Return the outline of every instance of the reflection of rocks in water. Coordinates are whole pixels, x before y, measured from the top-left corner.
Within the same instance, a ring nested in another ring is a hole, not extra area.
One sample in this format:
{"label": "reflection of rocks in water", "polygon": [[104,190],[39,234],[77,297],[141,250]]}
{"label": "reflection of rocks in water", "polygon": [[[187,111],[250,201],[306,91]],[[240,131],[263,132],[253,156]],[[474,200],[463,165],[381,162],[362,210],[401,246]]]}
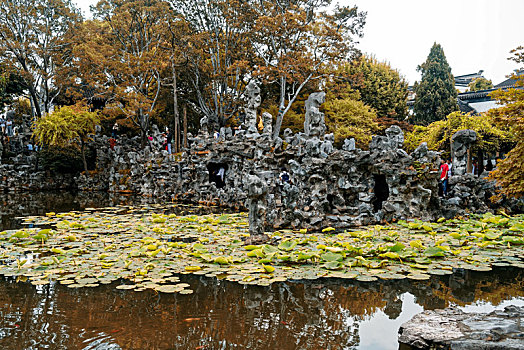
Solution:
{"label": "reflection of rocks in water", "polygon": [[[458,295],[449,282],[449,276],[436,277],[429,281],[383,281],[368,283],[330,279],[273,284],[269,287],[248,286],[202,277],[188,275],[181,278],[190,284],[195,293],[189,296],[160,294],[145,291],[141,293],[116,290],[113,285],[87,289],[70,289],[60,285],[36,287],[23,283],[0,282],[0,349],[30,348],[37,339],[40,347],[65,348],[83,348],[95,346],[102,348],[119,347],[127,349],[193,349],[203,346],[210,349],[224,348],[277,349],[333,349],[355,347],[359,342],[360,321],[372,319],[377,311],[382,310],[391,318],[396,319],[402,307],[401,296],[407,292],[415,295],[418,304],[434,306],[460,302],[454,297]],[[466,276],[467,282],[459,288],[469,288],[475,296],[474,301],[491,301],[496,304],[516,296],[523,296],[523,271],[515,269],[504,270],[500,269],[492,273],[471,273]],[[396,335],[396,329],[390,331]]]}
{"label": "reflection of rocks in water", "polygon": [[396,297],[388,302],[385,307],[383,311],[389,318],[393,320],[398,318],[400,315],[402,311],[402,301],[397,295]]}

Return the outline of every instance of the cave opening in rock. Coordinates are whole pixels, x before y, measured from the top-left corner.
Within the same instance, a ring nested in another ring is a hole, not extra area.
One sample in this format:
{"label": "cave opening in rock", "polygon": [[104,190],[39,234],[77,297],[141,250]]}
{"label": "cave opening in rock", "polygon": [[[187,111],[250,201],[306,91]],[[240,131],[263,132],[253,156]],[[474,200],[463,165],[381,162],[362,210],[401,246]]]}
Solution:
{"label": "cave opening in rock", "polygon": [[373,203],[374,212],[378,212],[382,207],[383,202],[387,200],[389,196],[389,187],[386,180],[386,176],[382,175],[374,174],[374,191],[375,197]]}
{"label": "cave opening in rock", "polygon": [[228,168],[228,167],[227,163],[219,162],[208,162],[207,167],[209,175],[209,182],[211,182],[215,183],[216,187],[219,188],[223,188],[225,185],[225,180]]}

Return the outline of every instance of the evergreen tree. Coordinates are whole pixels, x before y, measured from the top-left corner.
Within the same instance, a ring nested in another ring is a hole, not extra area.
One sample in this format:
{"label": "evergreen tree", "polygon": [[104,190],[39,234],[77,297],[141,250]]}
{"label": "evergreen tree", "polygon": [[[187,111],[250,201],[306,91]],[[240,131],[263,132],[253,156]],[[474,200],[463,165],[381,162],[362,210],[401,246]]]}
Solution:
{"label": "evergreen tree", "polygon": [[492,81],[482,77],[474,80],[468,84],[470,91],[477,91],[491,89],[493,88],[493,84]]}
{"label": "evergreen tree", "polygon": [[447,61],[443,50],[440,44],[434,43],[426,61],[416,69],[422,74],[421,82],[415,85],[415,91],[416,95],[414,107],[414,111],[415,115],[410,119],[413,124],[418,124],[427,125],[435,121],[444,119],[449,114],[458,109],[457,100],[457,92],[454,86],[454,78],[451,73],[451,69]]}

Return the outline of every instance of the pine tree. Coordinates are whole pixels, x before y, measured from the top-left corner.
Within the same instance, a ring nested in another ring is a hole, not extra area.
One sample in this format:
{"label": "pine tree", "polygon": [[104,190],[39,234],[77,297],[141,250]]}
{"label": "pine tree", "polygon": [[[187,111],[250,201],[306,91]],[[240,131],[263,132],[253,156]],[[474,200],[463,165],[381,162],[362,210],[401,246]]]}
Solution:
{"label": "pine tree", "polygon": [[410,119],[413,124],[418,124],[427,125],[435,121],[444,119],[449,114],[454,111],[458,110],[457,99],[457,92],[454,86],[454,78],[451,73],[451,69],[447,61],[443,50],[440,44],[434,43],[426,61],[416,69],[422,74],[421,82],[415,86],[415,91],[416,95],[414,107],[414,111],[415,115]]}

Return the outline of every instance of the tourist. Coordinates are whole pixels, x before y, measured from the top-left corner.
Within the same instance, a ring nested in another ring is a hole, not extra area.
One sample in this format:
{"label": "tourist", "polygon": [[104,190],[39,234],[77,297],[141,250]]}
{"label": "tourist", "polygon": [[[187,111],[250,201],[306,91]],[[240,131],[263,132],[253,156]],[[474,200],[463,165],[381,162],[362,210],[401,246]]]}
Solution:
{"label": "tourist", "polygon": [[117,122],[116,121],[112,128],[112,136],[115,140],[117,138],[119,130],[119,126]]}
{"label": "tourist", "polygon": [[218,176],[223,183],[224,181],[225,169],[222,165],[217,172],[217,178]]}
{"label": "tourist", "polygon": [[471,173],[472,175],[476,175],[478,170],[478,165],[477,160],[474,160],[472,165],[472,169]]}
{"label": "tourist", "polygon": [[441,174],[440,175],[440,180],[442,187],[442,191],[443,197],[446,197],[447,195],[448,174],[449,168],[446,162],[442,159],[441,161],[440,170]]}
{"label": "tourist", "polygon": [[166,127],[167,137],[167,148],[168,154],[172,154],[172,148],[173,134],[168,127],[167,129]]}
{"label": "tourist", "polygon": [[13,125],[13,121],[11,119],[7,119],[6,124],[6,128],[7,136],[9,137],[13,136],[13,131],[12,133]]}
{"label": "tourist", "polygon": [[448,159],[447,161],[448,169],[449,167],[448,174],[448,181],[450,177],[451,177],[452,173],[452,164],[451,159]]}
{"label": "tourist", "polygon": [[1,131],[2,135],[4,135],[6,131],[6,121],[5,117],[2,116],[0,119],[0,123]]}
{"label": "tourist", "polygon": [[281,172],[279,176],[281,184],[282,187],[285,183],[291,183],[290,176],[285,167],[282,167],[281,170]]}

